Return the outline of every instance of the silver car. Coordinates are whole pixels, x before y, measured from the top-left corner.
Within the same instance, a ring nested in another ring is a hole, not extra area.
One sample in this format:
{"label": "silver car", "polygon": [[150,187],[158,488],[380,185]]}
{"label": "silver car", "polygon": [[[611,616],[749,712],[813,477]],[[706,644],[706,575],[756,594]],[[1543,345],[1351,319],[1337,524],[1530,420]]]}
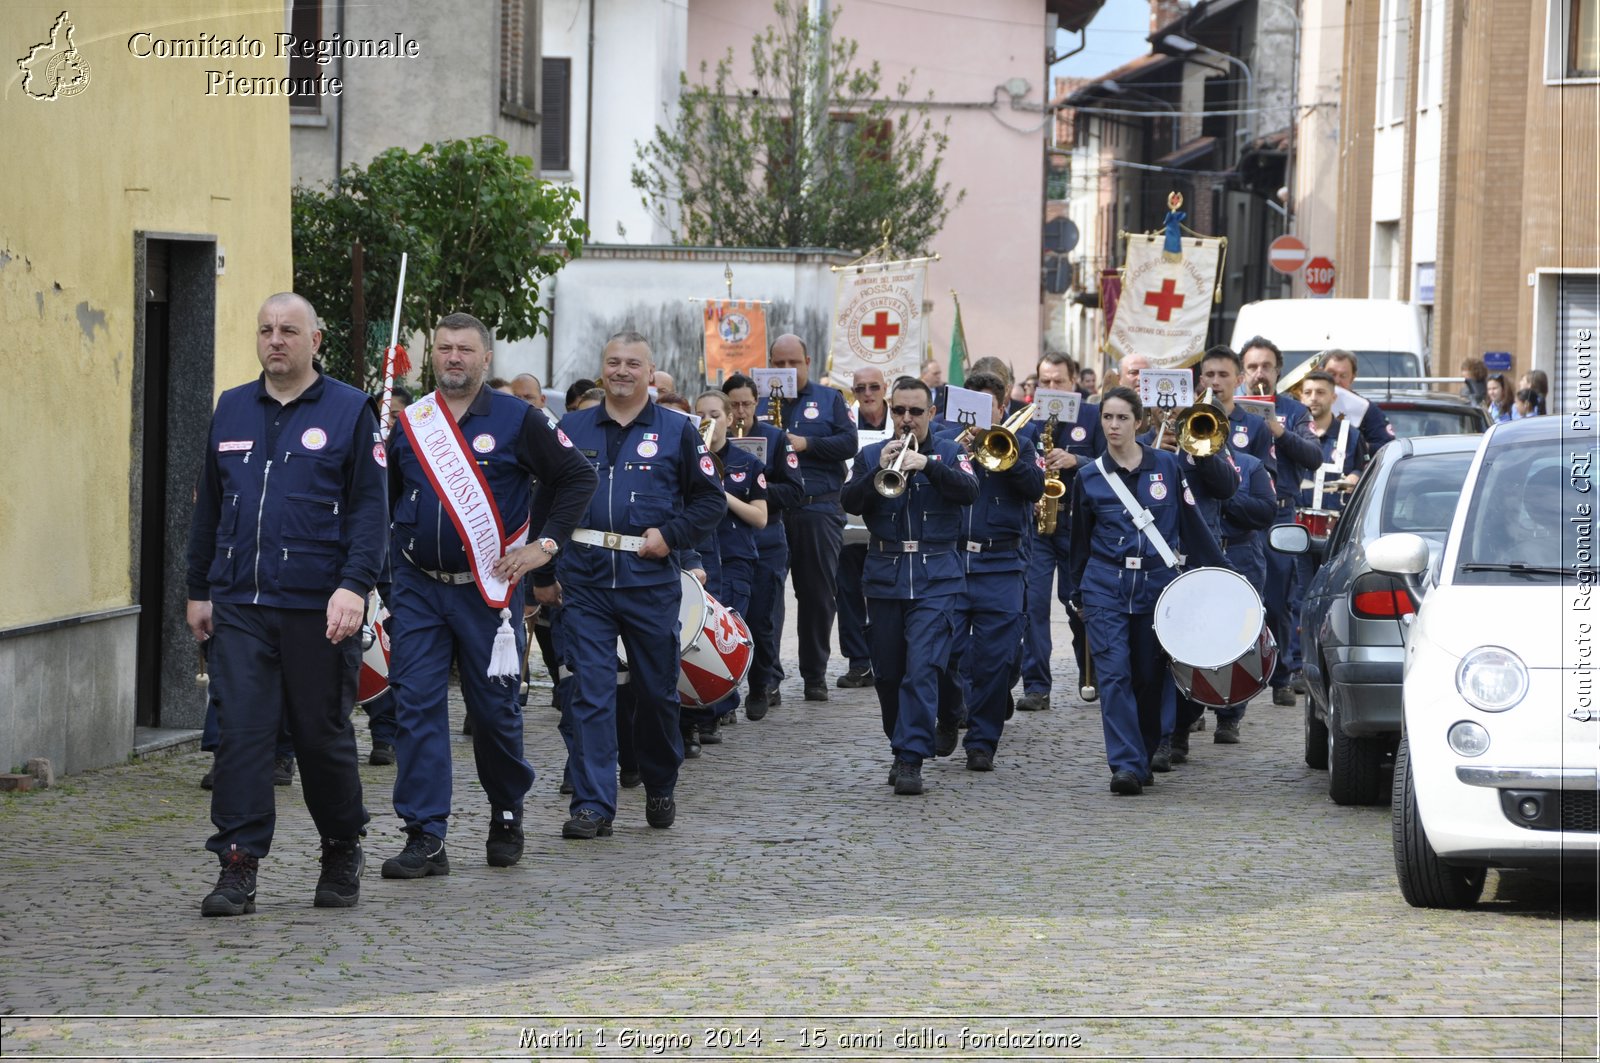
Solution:
{"label": "silver car", "polygon": [[[1439,552],[1481,435],[1441,435],[1397,439],[1382,449],[1363,476],[1326,544],[1326,556],[1305,592],[1300,625],[1306,690],[1304,759],[1310,767],[1329,770],[1329,795],[1337,804],[1381,804],[1388,799],[1392,763],[1402,724],[1401,684],[1404,659],[1404,620],[1417,607],[1403,581],[1371,571],[1365,550],[1379,535],[1409,531],[1425,538]],[[1271,538],[1275,549],[1304,554],[1315,548],[1298,528],[1277,528]]]}

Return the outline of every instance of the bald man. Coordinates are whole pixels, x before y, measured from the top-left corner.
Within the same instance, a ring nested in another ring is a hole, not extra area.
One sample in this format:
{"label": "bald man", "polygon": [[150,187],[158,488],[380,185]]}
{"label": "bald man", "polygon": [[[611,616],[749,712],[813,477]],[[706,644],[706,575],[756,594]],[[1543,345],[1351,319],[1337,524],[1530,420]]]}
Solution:
{"label": "bald man", "polygon": [[530,373],[523,373],[516,376],[511,382],[511,393],[525,402],[541,410],[545,408],[546,401],[542,391],[542,387],[537,377]]}

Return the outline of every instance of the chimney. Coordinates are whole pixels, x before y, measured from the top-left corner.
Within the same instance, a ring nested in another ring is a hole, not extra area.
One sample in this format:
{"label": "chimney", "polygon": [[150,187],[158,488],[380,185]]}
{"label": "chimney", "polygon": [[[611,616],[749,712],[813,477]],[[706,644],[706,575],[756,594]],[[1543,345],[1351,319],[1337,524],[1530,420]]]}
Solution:
{"label": "chimney", "polygon": [[1183,15],[1187,5],[1178,0],[1149,0],[1150,6],[1150,33],[1154,33],[1162,27],[1171,23]]}

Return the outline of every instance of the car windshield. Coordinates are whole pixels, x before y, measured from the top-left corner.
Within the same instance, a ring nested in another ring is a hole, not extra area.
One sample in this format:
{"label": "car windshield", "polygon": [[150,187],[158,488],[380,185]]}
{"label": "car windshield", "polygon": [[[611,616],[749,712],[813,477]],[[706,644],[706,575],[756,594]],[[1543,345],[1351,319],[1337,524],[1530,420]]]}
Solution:
{"label": "car windshield", "polygon": [[1595,488],[1593,473],[1594,451],[1553,446],[1547,439],[1510,446],[1490,447],[1476,481],[1457,558],[1456,581],[1460,583],[1513,585],[1532,581],[1593,580],[1594,573],[1592,500]]}
{"label": "car windshield", "polygon": [[1484,431],[1484,417],[1474,409],[1452,410],[1384,406],[1384,412],[1398,437],[1410,438],[1449,434],[1476,434]]}
{"label": "car windshield", "polygon": [[[1418,355],[1414,352],[1392,351],[1358,350],[1353,353],[1357,354],[1359,370],[1356,381],[1356,390],[1361,390],[1363,378],[1406,377],[1420,377],[1422,373]],[[1314,355],[1322,352],[1315,350],[1285,350],[1283,354],[1285,374]]]}
{"label": "car windshield", "polygon": [[1388,478],[1380,519],[1380,533],[1413,532],[1441,537],[1447,531],[1475,452],[1469,450],[1449,453],[1414,455],[1398,463]]}

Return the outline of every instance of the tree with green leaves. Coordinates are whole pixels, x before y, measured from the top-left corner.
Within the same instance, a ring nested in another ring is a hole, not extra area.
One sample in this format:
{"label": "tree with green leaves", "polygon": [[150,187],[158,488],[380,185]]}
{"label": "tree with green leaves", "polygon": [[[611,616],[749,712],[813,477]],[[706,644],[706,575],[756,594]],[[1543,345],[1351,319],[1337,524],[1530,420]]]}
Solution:
{"label": "tree with green leaves", "polygon": [[888,251],[895,254],[925,253],[955,202],[939,172],[949,138],[929,117],[928,99],[912,101],[910,80],[899,81],[890,97],[883,96],[880,65],[857,66],[857,42],[832,35],[836,12],[813,17],[804,3],[776,0],[777,19],[751,43],[753,86],[735,85],[732,50],[693,85],[684,74],[675,120],[638,149],[631,176],[647,207],[685,243],[710,246],[871,248],[881,242],[884,222],[890,225]]}
{"label": "tree with green leaves", "polygon": [[[408,254],[401,331],[422,330],[430,339],[432,324],[452,310],[473,313],[503,339],[525,339],[547,330],[547,311],[538,305],[539,283],[579,253],[588,228],[574,213],[577,191],[539,179],[531,159],[512,155],[499,138],[484,136],[424,145],[414,153],[397,147],[381,153],[367,167],[349,166],[336,189],[295,189],[293,196],[294,288],[315,304],[324,322],[323,361],[329,373],[368,389],[381,380],[402,251]],[[367,335],[352,338],[352,253],[358,240],[363,250],[363,305]],[[424,358],[424,381],[433,378]]]}

